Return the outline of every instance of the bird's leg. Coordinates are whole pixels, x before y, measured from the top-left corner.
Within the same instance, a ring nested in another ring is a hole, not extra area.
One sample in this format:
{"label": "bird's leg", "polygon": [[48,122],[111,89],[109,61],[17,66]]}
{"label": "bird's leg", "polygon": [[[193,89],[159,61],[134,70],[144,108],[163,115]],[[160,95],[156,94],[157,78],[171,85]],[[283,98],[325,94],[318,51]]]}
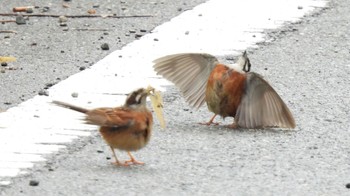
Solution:
{"label": "bird's leg", "polygon": [[208,122],[200,123],[199,124],[203,125],[207,125],[208,126],[212,124],[217,125],[219,125],[219,123],[215,123],[213,122],[215,118],[217,115],[218,114],[214,114],[214,115]]}
{"label": "bird's leg", "polygon": [[126,161],[125,162],[125,163],[129,163],[142,165],[145,163],[143,162],[137,161],[129,151],[127,152],[130,158],[130,160]]}
{"label": "bird's leg", "polygon": [[114,158],[115,158],[115,162],[112,164],[119,166],[129,166],[126,162],[124,163],[120,162],[117,157],[115,153],[114,149],[111,145],[110,148],[111,148]]}

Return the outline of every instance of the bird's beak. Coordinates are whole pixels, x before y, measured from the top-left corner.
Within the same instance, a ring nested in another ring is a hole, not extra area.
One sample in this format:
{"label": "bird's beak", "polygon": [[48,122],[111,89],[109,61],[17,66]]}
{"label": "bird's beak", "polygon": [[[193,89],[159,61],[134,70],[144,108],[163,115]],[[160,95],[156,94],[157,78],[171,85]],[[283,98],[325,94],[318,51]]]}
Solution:
{"label": "bird's beak", "polygon": [[153,87],[149,86],[148,86],[146,90],[147,93],[150,98],[153,109],[159,121],[161,127],[164,128],[165,128],[165,121],[163,115],[163,103],[160,91],[156,91]]}
{"label": "bird's beak", "polygon": [[154,94],[155,90],[152,86],[148,86],[146,89],[146,93],[148,96]]}
{"label": "bird's beak", "polygon": [[242,58],[244,62],[243,71],[248,72],[250,71],[250,67],[251,67],[250,61],[247,55],[247,53],[248,52],[244,51],[241,58]]}

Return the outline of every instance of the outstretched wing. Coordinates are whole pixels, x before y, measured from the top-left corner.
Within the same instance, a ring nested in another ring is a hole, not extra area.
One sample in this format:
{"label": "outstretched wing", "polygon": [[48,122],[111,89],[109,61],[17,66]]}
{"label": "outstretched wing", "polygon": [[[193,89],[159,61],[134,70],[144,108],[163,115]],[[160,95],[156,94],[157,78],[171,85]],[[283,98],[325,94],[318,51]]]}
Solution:
{"label": "outstretched wing", "polygon": [[218,62],[218,60],[213,56],[209,54],[199,53],[183,53],[179,54],[175,54],[162,57],[153,61],[155,64],[153,67],[157,74],[161,75],[168,80],[174,83],[180,90],[188,103],[192,106],[198,108],[204,103],[205,99],[205,93],[207,81],[210,73]]}
{"label": "outstretched wing", "polygon": [[288,128],[294,128],[296,125],[293,117],[290,111],[279,95],[277,93],[261,76],[255,73],[251,72],[247,74],[247,78],[245,91],[235,117],[235,121],[240,127],[249,128],[277,127]]}

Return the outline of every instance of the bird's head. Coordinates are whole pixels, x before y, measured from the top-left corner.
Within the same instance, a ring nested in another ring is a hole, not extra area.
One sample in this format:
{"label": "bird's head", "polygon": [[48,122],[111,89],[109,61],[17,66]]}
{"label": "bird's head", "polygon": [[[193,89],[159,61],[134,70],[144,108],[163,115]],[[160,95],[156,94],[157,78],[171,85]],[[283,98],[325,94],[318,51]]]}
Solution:
{"label": "bird's head", "polygon": [[251,67],[250,61],[247,55],[247,53],[245,50],[242,55],[243,56],[240,56],[236,64],[245,72],[249,72],[250,71],[250,67]]}
{"label": "bird's head", "polygon": [[146,99],[148,95],[150,95],[151,92],[155,90],[150,88],[144,89],[146,88],[141,88],[131,92],[127,97],[124,106],[129,107],[135,108],[141,106],[145,106],[146,104]]}

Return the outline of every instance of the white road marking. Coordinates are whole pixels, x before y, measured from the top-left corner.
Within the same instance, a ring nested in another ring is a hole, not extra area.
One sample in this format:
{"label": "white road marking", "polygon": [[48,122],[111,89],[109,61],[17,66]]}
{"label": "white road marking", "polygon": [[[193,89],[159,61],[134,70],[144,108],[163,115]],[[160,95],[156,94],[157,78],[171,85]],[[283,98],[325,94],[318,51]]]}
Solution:
{"label": "white road marking", "polygon": [[[145,87],[149,84],[159,89],[168,82],[155,75],[152,69],[152,60],[160,56],[179,52],[205,52],[217,55],[235,55],[248,48],[257,48],[256,43],[266,41],[263,33],[264,29],[275,29],[287,22],[294,22],[317,7],[322,7],[326,6],[327,1],[319,0],[249,0],[243,1],[221,0],[212,0],[200,5],[191,10],[187,11],[154,29],[152,33],[146,35],[140,39],[129,44],[122,49],[112,53],[89,69],[72,76],[49,89],[50,96],[37,96],[0,114],[0,185],[7,185],[11,183],[11,177],[26,173],[25,168],[31,168],[36,162],[45,161],[42,155],[55,152],[65,147],[65,144],[73,141],[78,137],[90,135],[90,131],[96,131],[96,127],[82,124],[79,120],[83,115],[48,104],[52,100],[64,101],[81,106],[91,108],[105,106],[117,106],[122,104],[125,98],[124,94],[140,87]],[[74,92],[78,93],[77,99],[70,96]]]}

